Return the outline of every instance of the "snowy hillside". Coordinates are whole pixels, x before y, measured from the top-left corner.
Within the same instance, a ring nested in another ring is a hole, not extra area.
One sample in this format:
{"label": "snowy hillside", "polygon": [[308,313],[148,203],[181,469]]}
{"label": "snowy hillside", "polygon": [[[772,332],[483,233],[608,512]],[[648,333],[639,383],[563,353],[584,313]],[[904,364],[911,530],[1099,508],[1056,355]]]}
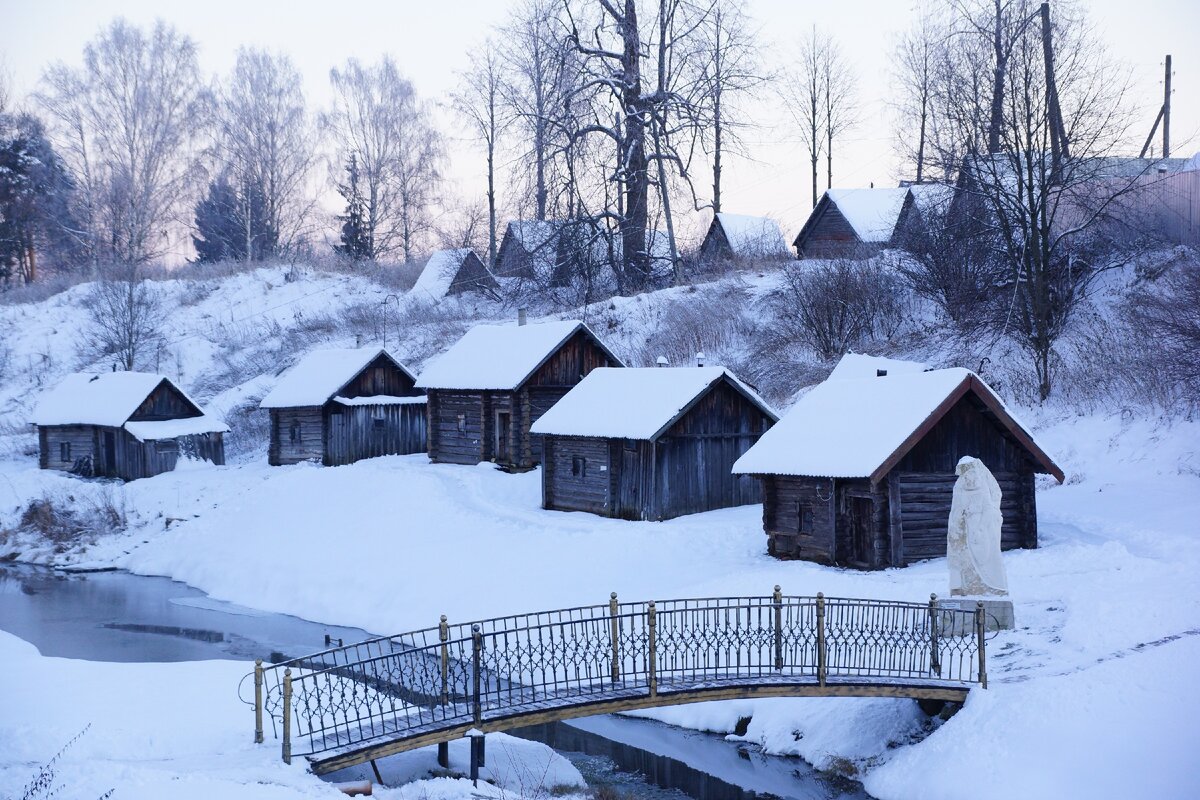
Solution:
{"label": "snowy hillside", "polygon": [[[653,523],[628,522],[540,509],[540,473],[509,475],[491,468],[431,465],[423,456],[387,457],[336,468],[266,466],[265,414],[255,407],[283,369],[310,347],[379,342],[385,320],[388,346],[416,370],[477,321],[513,318],[515,309],[491,301],[449,300],[438,306],[412,302],[371,278],[281,267],[255,270],[219,280],[156,282],[168,310],[165,341],[150,365],[171,376],[231,424],[229,467],[198,466],[122,485],[38,470],[33,435],[25,424],[40,391],[82,365],[77,359],[83,285],[37,303],[0,306],[6,367],[0,382],[0,556],[169,575],[236,604],[385,633],[427,626],[444,613],[454,621],[604,600],[612,590],[628,601],[653,597],[767,594],[775,583],[791,593],[919,600],[948,589],[944,559],[871,574],[768,558],[758,505]],[[1005,554],[1018,625],[989,644],[990,685],[946,723],[922,716],[911,701],[843,699],[753,701],[659,710],[652,715],[677,724],[731,733],[740,717],[753,717],[745,738],[775,753],[800,755],[821,768],[855,774],[877,798],[977,797],[1190,797],[1200,791],[1194,760],[1200,701],[1189,691],[1200,646],[1200,424],[1150,412],[1085,414],[1064,402],[1033,408],[1015,401],[1015,409],[1066,470],[1066,484],[1039,484],[1040,548]],[[772,324],[753,303],[775,284],[776,275],[748,273],[709,284],[605,301],[580,314],[630,364],[649,365],[660,352],[679,365],[703,349],[710,362],[729,365],[782,407],[824,368],[814,362],[771,363],[756,338]],[[219,729],[234,717],[220,710],[193,755],[170,750],[170,769],[182,774],[226,762],[247,781],[271,782],[280,796],[320,791],[315,779],[279,770]],[[117,532],[53,539],[18,526],[38,500],[102,520]],[[127,747],[100,738],[79,757],[89,764],[83,788],[105,789],[129,758]],[[951,355],[915,324],[886,353],[947,364]],[[206,691],[218,692],[238,671],[162,666],[146,672],[148,681],[193,674]],[[0,646],[33,675],[42,669],[29,650],[0,640]],[[30,728],[0,726],[0,741]],[[0,791],[20,777],[10,768]]]}

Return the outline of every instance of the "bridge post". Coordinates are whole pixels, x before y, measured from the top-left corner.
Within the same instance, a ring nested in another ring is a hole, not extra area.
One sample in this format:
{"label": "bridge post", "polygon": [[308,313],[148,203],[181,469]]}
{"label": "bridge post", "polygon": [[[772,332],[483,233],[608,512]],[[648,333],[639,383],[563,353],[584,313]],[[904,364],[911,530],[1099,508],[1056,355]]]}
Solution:
{"label": "bridge post", "polygon": [[929,603],[930,647],[930,671],[941,677],[941,669],[939,653],[937,597],[936,593],[931,593]]}
{"label": "bridge post", "polygon": [[823,593],[818,592],[816,600],[817,674],[819,686],[824,687],[826,683],[827,659],[825,628],[825,599]]}
{"label": "bridge post", "polygon": [[650,601],[647,606],[648,664],[648,677],[649,695],[654,698],[657,694],[656,633],[656,610],[654,601]]}
{"label": "bridge post", "polygon": [[476,624],[472,626],[473,651],[472,663],[473,681],[473,717],[476,725],[480,725],[482,721],[481,694],[480,680],[481,676],[481,657],[483,645],[483,640],[480,625]]}
{"label": "bridge post", "polygon": [[449,661],[448,643],[449,635],[448,624],[446,615],[441,615],[439,625],[441,679],[441,705],[448,705],[449,699],[448,685]]}
{"label": "bridge post", "polygon": [[283,761],[287,764],[291,764],[291,711],[292,689],[292,677],[290,668],[286,668],[284,672],[282,696],[282,753]]}
{"label": "bridge post", "polygon": [[975,612],[975,625],[978,648],[978,675],[981,688],[987,689],[986,659],[986,626],[984,606],[983,601],[977,601]]}
{"label": "bridge post", "polygon": [[255,660],[254,679],[255,725],[255,732],[254,743],[263,743],[264,739],[263,720],[263,663],[261,658]]}
{"label": "bridge post", "polygon": [[780,585],[774,585],[773,600],[773,607],[774,651],[774,667],[777,671],[781,671],[784,665],[783,656],[782,631],[782,595]]}
{"label": "bridge post", "polygon": [[620,681],[620,653],[619,630],[619,621],[618,617],[619,611],[618,597],[616,592],[611,592],[609,604],[610,618],[611,654],[611,678],[614,685]]}

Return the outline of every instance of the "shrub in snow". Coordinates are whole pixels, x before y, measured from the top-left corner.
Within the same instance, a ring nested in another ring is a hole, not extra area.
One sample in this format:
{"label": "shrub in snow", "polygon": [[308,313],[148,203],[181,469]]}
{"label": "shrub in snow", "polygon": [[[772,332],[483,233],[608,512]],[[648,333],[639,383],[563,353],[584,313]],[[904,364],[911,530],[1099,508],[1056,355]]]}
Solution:
{"label": "shrub in snow", "polygon": [[122,530],[127,526],[127,520],[123,490],[107,486],[91,497],[84,500],[73,495],[57,496],[46,494],[29,501],[20,516],[16,532],[33,534],[52,544],[56,553],[60,553],[101,536]]}
{"label": "shrub in snow", "polygon": [[[21,795],[21,800],[46,800],[58,794],[63,787],[56,785],[57,771],[60,760],[67,750],[86,734],[91,727],[90,722],[60,749],[49,761],[39,767],[38,771],[29,783],[24,788]],[[111,789],[100,796],[99,800],[105,800],[113,795],[115,790]]]}

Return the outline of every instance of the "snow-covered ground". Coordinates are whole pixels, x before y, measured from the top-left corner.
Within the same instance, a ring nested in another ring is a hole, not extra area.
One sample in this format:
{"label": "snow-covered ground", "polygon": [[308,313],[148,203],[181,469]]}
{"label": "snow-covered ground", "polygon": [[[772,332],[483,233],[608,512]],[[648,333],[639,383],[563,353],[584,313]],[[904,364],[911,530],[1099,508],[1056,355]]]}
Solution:
{"label": "snow-covered ground", "polygon": [[[747,737],[773,752],[801,755],[821,767],[854,771],[878,797],[960,797],[967,785],[976,797],[1124,796],[1135,790],[1152,797],[1187,797],[1200,790],[1196,760],[1200,698],[1191,688],[1200,649],[1200,487],[1197,424],[1039,415],[1030,422],[1067,470],[1069,482],[1039,492],[1042,547],[1005,555],[1020,630],[1003,634],[990,645],[990,690],[976,693],[960,714],[932,732],[909,700],[776,700],[659,710],[656,718],[688,726],[731,732],[739,716],[754,716]],[[267,467],[263,461],[172,473],[114,488],[41,471],[29,460],[0,462],[0,506],[9,522],[22,497],[70,492],[80,503],[93,494],[116,492],[130,519],[130,531],[78,553],[58,554],[16,541],[26,559],[114,566],[175,577],[235,603],[384,633],[432,625],[443,612],[455,620],[603,601],[613,589],[626,599],[768,592],[776,582],[791,592],[919,600],[946,587],[944,560],[874,574],[767,558],[756,505],[655,523],[635,523],[539,509],[539,473],[510,475],[491,468],[432,465],[419,455],[371,460],[346,467]],[[247,726],[210,715],[213,728],[189,748],[200,763],[219,763]],[[233,696],[238,666],[186,666],[181,674],[216,704]],[[4,735],[17,736],[35,717],[6,713]],[[271,768],[238,749],[245,769]]]}
{"label": "snow-covered ground", "polygon": [[[0,308],[0,531],[14,528],[31,499],[51,498],[76,508],[117,510],[129,520],[126,532],[60,548],[30,535],[7,534],[0,555],[169,575],[234,603],[384,633],[434,625],[443,612],[455,622],[507,613],[603,602],[616,590],[622,599],[768,593],[777,582],[788,592],[919,600],[948,587],[944,560],[871,574],[768,558],[757,505],[656,523],[637,523],[540,510],[540,475],[431,464],[421,456],[382,458],[338,468],[266,466],[264,442],[247,441],[256,412],[246,412],[274,385],[276,372],[310,346],[352,346],[361,309],[379,309],[389,289],[356,276],[270,268],[207,282],[169,281],[157,285],[173,305],[156,366],[232,422],[235,462],[227,467],[196,466],[123,486],[37,470],[32,437],[23,425],[40,391],[84,364],[77,359],[81,286],[39,303]],[[731,733],[739,717],[753,716],[746,738],[776,753],[799,754],[820,767],[854,773],[880,798],[1200,797],[1200,694],[1195,691],[1200,637],[1200,424],[1138,415],[1081,415],[1054,407],[1016,410],[1066,470],[1067,483],[1039,487],[1040,549],[1004,554],[1020,629],[1002,634],[989,647],[990,686],[947,723],[934,726],[908,700],[762,700],[657,710],[651,715],[676,724]],[[285,770],[274,746],[253,749],[247,742],[246,710],[235,697],[244,664],[97,665],[42,658],[26,644],[0,634],[0,796],[17,794],[35,768],[89,721],[94,728],[64,756],[65,797],[94,797],[116,785],[120,797],[297,796],[332,792],[297,765]],[[714,310],[763,290],[772,278],[752,274],[693,292],[685,288],[605,303],[583,315],[622,357],[645,365],[674,342],[676,364],[696,343],[670,338],[688,313],[706,324]],[[416,370],[473,322],[506,316],[505,308],[454,301],[454,309],[409,310],[398,355]],[[463,796],[463,786],[444,781],[396,791],[398,796]],[[747,345],[733,338],[702,343],[714,364]],[[527,793],[527,777],[508,784],[508,795]],[[551,763],[548,753],[531,750],[526,763]],[[900,354],[936,362],[933,352]]]}

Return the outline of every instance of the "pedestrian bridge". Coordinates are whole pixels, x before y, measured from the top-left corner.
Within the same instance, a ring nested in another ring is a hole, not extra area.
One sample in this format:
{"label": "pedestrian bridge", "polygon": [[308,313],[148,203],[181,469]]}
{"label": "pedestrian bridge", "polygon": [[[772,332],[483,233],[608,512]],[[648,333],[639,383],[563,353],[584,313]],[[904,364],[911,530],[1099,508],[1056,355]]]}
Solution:
{"label": "pedestrian bridge", "polygon": [[986,628],[982,606],[970,612],[940,607],[933,596],[928,603],[782,595],[778,586],[772,596],[711,598],[622,603],[614,593],[607,604],[525,614],[452,625],[443,617],[438,627],[360,642],[273,665],[259,665],[242,683],[253,688],[256,722],[255,741],[264,741],[264,718],[281,743],[283,760],[304,755],[319,774],[412,749],[459,738],[473,729],[484,733],[591,715],[713,700],[770,697],[893,697],[961,701],[974,686],[986,687]]}

